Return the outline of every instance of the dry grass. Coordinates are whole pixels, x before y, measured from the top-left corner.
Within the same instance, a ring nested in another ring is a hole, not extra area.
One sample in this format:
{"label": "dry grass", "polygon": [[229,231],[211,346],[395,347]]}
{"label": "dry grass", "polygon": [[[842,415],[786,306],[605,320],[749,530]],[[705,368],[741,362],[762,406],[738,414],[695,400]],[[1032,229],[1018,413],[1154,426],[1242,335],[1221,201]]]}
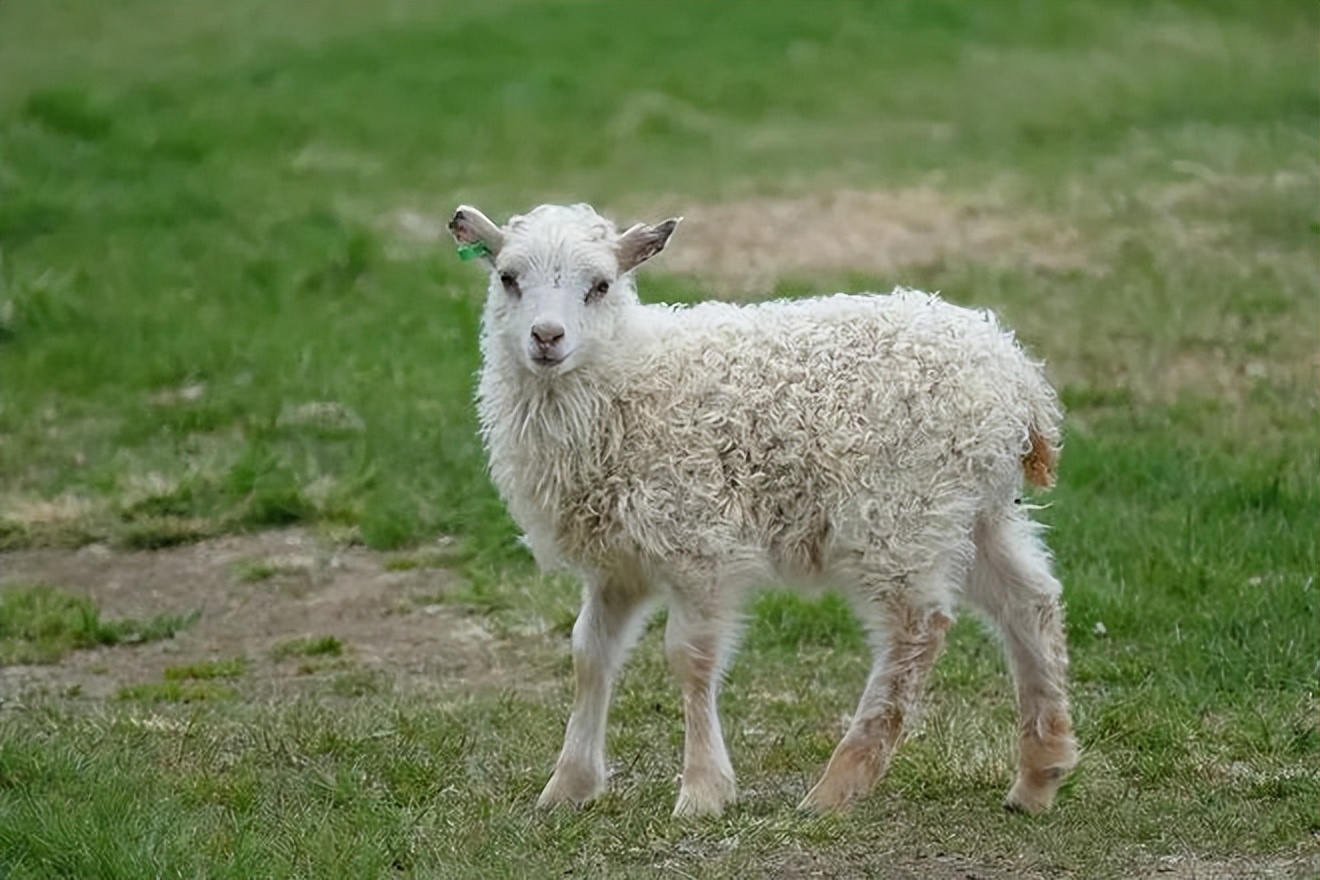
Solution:
{"label": "dry grass", "polygon": [[81,496],[67,493],[47,499],[16,495],[3,496],[3,505],[0,509],[0,547],[8,545],[37,546],[77,546],[86,540],[87,526],[106,506],[104,502],[98,503]]}

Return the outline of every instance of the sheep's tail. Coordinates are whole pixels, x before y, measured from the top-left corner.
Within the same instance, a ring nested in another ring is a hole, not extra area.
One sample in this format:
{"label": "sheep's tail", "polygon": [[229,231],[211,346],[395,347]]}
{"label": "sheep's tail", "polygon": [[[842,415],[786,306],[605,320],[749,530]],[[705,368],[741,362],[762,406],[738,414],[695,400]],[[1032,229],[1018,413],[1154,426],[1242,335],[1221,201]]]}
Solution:
{"label": "sheep's tail", "polygon": [[1062,411],[1057,396],[1045,377],[1041,365],[1032,363],[1027,388],[1029,407],[1029,419],[1027,429],[1027,447],[1020,460],[1025,478],[1030,484],[1043,488],[1052,488],[1056,482],[1058,460],[1062,449],[1061,429]]}
{"label": "sheep's tail", "polygon": [[1056,482],[1057,464],[1060,448],[1046,439],[1033,424],[1028,428],[1029,450],[1021,459],[1023,471],[1027,481],[1036,486],[1044,488],[1052,488]]}

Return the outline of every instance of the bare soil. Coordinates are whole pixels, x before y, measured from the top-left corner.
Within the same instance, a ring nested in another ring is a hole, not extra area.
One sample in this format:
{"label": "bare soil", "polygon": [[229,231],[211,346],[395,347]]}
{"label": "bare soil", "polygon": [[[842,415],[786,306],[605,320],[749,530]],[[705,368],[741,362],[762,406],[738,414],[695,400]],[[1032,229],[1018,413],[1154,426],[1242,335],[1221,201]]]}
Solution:
{"label": "bare soil", "polygon": [[[212,660],[247,658],[246,671],[234,684],[245,696],[281,696],[332,688],[335,678],[350,673],[377,688],[448,691],[493,687],[516,687],[518,668],[478,617],[456,604],[445,604],[445,594],[459,581],[456,575],[439,567],[389,571],[386,556],[364,548],[327,545],[308,530],[297,528],[254,534],[234,535],[158,551],[120,551],[93,544],[76,551],[37,549],[0,554],[0,582],[42,583],[92,598],[105,619],[149,619],[157,615],[199,613],[195,623],[165,641],[74,651],[55,664],[0,668],[0,702],[20,700],[36,692],[106,699],[128,685],[162,681],[166,669]],[[344,644],[342,657],[274,657],[273,649],[292,639],[334,636]],[[252,580],[257,567],[273,574]]]}
{"label": "bare soil", "polygon": [[958,260],[1003,267],[1026,267],[1058,271],[1091,269],[1091,259],[1079,233],[1057,218],[1009,206],[993,193],[958,198],[930,186],[891,190],[841,190],[792,198],[763,198],[683,207],[682,245],[665,253],[662,270],[699,276],[725,297],[759,296],[771,292],[780,279],[846,273],[885,277],[899,285],[910,268]]}

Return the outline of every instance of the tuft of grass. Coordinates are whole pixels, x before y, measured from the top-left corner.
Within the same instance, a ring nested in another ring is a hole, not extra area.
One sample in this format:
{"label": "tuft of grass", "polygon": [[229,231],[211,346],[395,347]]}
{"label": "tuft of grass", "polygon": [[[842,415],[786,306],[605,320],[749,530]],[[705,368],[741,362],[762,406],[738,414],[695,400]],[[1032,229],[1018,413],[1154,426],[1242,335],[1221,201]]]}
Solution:
{"label": "tuft of grass", "polygon": [[271,651],[272,659],[281,660],[296,657],[336,657],[341,656],[344,650],[344,645],[338,637],[328,635],[317,637],[307,637],[290,640],[279,643]]}
{"label": "tuft of grass", "polygon": [[91,600],[45,585],[12,584],[0,589],[0,665],[28,663],[54,663],[74,649],[140,643],[172,638],[176,632],[191,625],[197,618],[196,612],[184,615],[161,614],[145,621],[130,619],[102,621],[99,610]]}
{"label": "tuft of grass", "polygon": [[307,578],[311,573],[311,564],[308,560],[271,557],[272,558],[249,559],[240,560],[230,568],[235,579],[241,583],[255,583],[281,576]]}
{"label": "tuft of grass", "polygon": [[164,678],[168,681],[202,681],[220,678],[239,678],[247,671],[248,659],[240,656],[221,660],[202,661],[182,666],[167,667],[164,672]]}
{"label": "tuft of grass", "polygon": [[241,583],[254,583],[270,579],[279,573],[279,568],[265,560],[243,560],[233,566],[234,577]]}
{"label": "tuft of grass", "polygon": [[386,571],[404,571],[433,568],[458,568],[472,560],[475,554],[472,548],[464,542],[450,540],[441,546],[415,552],[393,555],[385,561]]}
{"label": "tuft of grass", "polygon": [[334,676],[329,686],[329,692],[335,696],[357,698],[381,694],[390,690],[390,683],[381,672],[363,669],[349,669]]}
{"label": "tuft of grass", "polygon": [[119,547],[138,550],[156,550],[195,542],[217,534],[220,529],[216,523],[197,518],[172,516],[160,516],[137,519],[117,530],[113,540]]}
{"label": "tuft of grass", "polygon": [[163,640],[173,638],[176,633],[193,625],[200,616],[199,609],[182,614],[158,614],[144,621],[129,619],[113,621],[104,624],[104,631],[108,633],[111,640],[104,644],[133,644]]}

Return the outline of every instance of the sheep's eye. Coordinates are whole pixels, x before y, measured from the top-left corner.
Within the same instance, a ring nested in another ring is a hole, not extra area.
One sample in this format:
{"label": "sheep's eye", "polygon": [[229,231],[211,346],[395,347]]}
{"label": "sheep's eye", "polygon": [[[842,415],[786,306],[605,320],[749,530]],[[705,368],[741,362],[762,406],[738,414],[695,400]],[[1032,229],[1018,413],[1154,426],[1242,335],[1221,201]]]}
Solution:
{"label": "sheep's eye", "polygon": [[610,285],[610,281],[602,279],[596,282],[589,290],[586,297],[586,302],[591,302],[600,299],[608,292]]}
{"label": "sheep's eye", "polygon": [[513,295],[517,295],[520,293],[516,276],[510,272],[500,273],[500,280],[507,293]]}

